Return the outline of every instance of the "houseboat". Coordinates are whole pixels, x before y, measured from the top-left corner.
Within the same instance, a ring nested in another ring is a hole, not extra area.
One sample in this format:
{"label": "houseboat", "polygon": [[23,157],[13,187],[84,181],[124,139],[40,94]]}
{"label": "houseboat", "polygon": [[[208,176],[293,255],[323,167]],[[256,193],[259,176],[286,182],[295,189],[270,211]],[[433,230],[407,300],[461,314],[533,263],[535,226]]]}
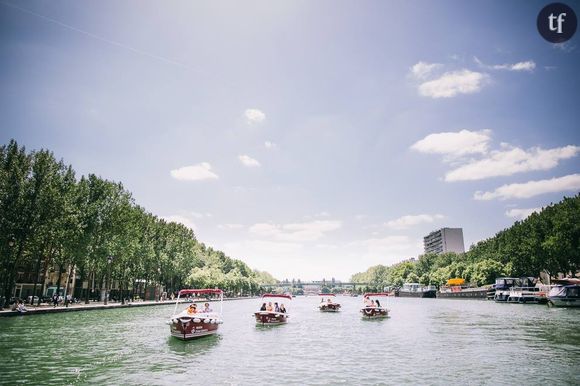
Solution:
{"label": "houseboat", "polygon": [[437,290],[435,286],[431,285],[428,286],[424,286],[418,283],[404,283],[403,287],[399,289],[398,294],[399,297],[408,297],[431,298],[435,298]]}
{"label": "houseboat", "polygon": [[489,290],[489,287],[476,287],[472,285],[466,284],[464,279],[460,278],[455,278],[447,280],[446,285],[441,287],[437,293],[437,297],[439,298],[478,299],[485,299]]}

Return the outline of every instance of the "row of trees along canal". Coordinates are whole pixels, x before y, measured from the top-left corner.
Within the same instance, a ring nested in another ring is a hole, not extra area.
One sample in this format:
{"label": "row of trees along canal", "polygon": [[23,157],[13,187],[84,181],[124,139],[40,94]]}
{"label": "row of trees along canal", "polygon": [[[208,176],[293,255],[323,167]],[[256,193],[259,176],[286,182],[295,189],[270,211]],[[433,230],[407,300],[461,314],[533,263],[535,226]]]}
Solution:
{"label": "row of trees along canal", "polygon": [[416,261],[406,261],[390,266],[379,265],[371,267],[365,272],[353,274],[351,282],[370,283],[376,290],[386,286],[400,286],[406,282],[441,285],[451,278],[464,278],[468,282],[480,285],[493,283],[497,277],[508,276],[529,276],[538,277],[541,271],[553,277],[560,273],[576,273],[580,268],[580,194],[573,197],[564,198],[561,202],[547,206],[539,213],[533,213],[522,221],[517,221],[510,227],[501,231],[494,236],[471,247],[469,251],[463,254],[450,253],[421,255]]}
{"label": "row of trees along canal", "polygon": [[[241,261],[233,259],[197,241],[192,230],[180,224],[164,221],[136,205],[131,195],[121,184],[105,180],[92,174],[77,179],[72,167],[56,160],[53,154],[46,150],[28,152],[13,140],[0,148],[0,252],[1,264],[0,281],[2,292],[0,296],[9,300],[14,291],[17,273],[31,269],[35,295],[40,295],[47,272],[54,270],[59,273],[57,287],[64,286],[60,277],[75,272],[81,282],[91,283],[91,292],[102,290],[109,281],[117,283],[120,298],[134,297],[149,286],[163,286],[169,292],[186,286],[203,287],[221,287],[231,294],[259,292],[259,284],[277,282],[266,272],[254,271]],[[88,302],[90,289],[85,287],[81,296]]]}

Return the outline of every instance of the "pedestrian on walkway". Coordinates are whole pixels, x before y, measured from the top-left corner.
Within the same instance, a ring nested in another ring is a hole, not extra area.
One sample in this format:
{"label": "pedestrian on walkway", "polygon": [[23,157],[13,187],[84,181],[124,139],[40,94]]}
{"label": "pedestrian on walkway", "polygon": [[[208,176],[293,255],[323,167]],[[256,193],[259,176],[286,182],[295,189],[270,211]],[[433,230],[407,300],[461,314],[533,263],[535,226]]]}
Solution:
{"label": "pedestrian on walkway", "polygon": [[56,308],[57,304],[58,306],[58,301],[59,297],[57,293],[55,292],[52,296],[53,308]]}

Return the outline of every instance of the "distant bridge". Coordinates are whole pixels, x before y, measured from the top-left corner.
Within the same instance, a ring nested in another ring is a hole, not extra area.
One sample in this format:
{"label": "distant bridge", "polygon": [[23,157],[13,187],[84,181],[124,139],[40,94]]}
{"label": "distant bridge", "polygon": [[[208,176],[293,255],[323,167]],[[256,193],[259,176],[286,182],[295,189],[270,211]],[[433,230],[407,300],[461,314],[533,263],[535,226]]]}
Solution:
{"label": "distant bridge", "polygon": [[349,286],[347,287],[366,286],[371,285],[371,283],[365,283],[343,282],[334,282],[329,281],[325,282],[319,281],[313,282],[293,282],[295,283],[289,282],[279,282],[275,284],[262,284],[259,286],[266,287],[273,287],[284,288],[282,287],[298,288],[301,286],[317,286],[324,287],[322,286],[339,287],[344,287]]}

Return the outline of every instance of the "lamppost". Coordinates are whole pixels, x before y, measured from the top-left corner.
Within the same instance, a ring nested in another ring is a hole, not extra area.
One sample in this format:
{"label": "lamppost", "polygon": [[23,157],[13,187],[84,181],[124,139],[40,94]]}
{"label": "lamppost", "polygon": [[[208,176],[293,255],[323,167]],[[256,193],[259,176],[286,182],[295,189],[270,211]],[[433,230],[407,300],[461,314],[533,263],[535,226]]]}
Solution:
{"label": "lamppost", "polygon": [[110,270],[111,264],[114,258],[113,256],[108,256],[107,259],[108,263],[107,270],[107,275],[106,284],[104,301],[104,305],[107,305],[108,303],[109,290],[110,278]]}

